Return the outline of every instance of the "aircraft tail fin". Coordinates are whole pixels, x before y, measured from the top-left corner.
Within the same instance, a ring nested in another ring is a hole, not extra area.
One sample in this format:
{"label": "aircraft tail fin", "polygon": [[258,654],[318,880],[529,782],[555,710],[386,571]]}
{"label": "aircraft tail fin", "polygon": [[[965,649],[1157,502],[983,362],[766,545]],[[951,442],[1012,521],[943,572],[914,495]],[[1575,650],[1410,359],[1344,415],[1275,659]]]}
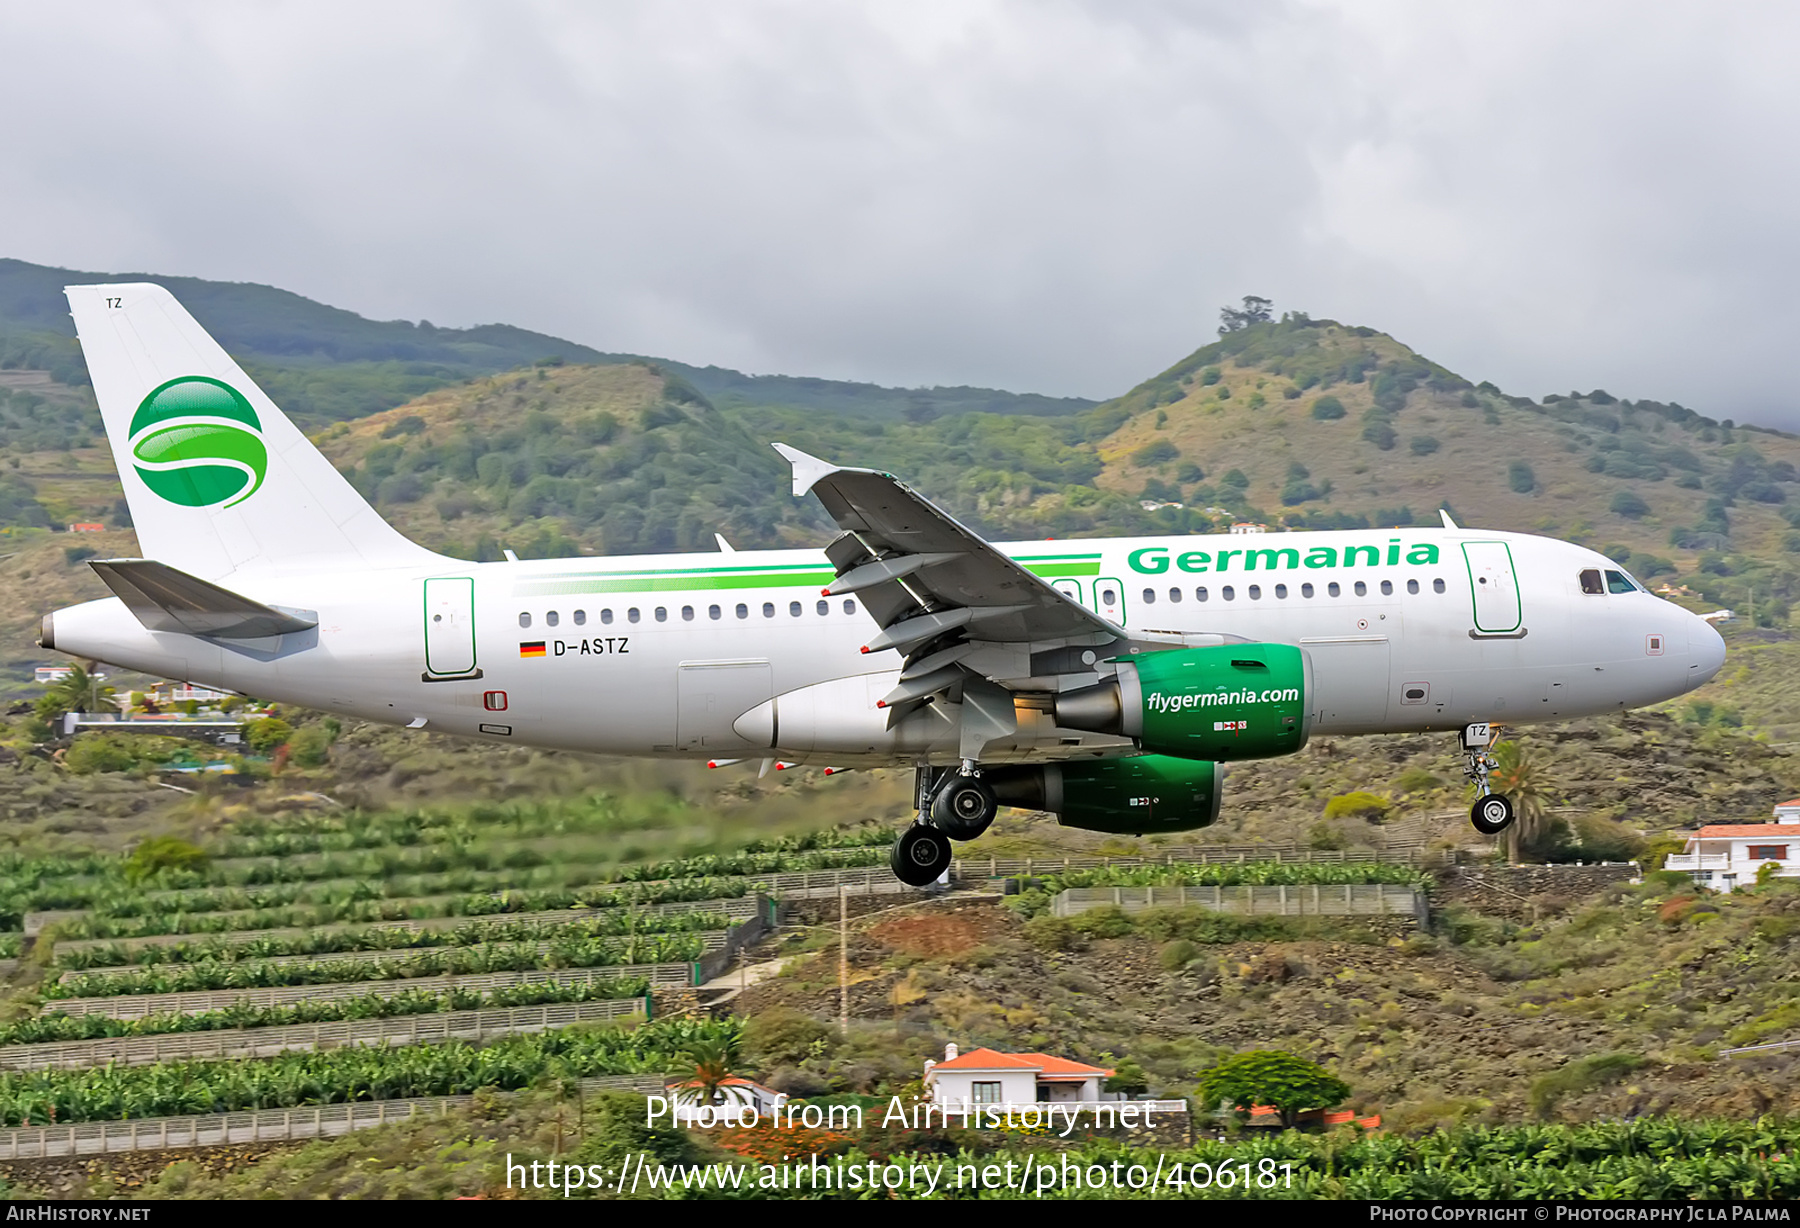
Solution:
{"label": "aircraft tail fin", "polygon": [[152,284],[73,286],[65,289],[143,554],[199,578],[216,580],[240,570],[349,570],[425,564],[437,557],[391,528],[166,289]]}

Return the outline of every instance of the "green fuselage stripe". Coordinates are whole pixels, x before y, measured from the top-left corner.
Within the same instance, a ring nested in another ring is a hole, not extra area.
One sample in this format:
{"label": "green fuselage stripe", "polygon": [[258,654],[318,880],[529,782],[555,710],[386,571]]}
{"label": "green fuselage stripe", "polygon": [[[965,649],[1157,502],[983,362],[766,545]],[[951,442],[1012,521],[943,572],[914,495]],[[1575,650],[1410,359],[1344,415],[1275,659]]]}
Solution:
{"label": "green fuselage stripe", "polygon": [[[603,593],[705,591],[794,587],[825,588],[836,578],[833,571],[820,569],[817,564],[768,565],[751,572],[729,568],[698,568],[604,575],[567,574],[520,582],[514,593],[518,596],[556,596]],[[1101,559],[1096,555],[1049,555],[1015,560],[1039,577],[1052,578],[1099,575]]]}

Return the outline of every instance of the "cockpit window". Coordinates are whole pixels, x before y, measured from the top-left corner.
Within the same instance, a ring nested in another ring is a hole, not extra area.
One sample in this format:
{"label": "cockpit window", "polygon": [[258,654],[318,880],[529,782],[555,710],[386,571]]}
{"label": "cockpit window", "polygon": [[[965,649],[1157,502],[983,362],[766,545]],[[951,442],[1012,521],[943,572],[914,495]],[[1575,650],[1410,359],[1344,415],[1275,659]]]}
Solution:
{"label": "cockpit window", "polygon": [[1600,569],[1586,569],[1580,572],[1581,591],[1585,594],[1602,594],[1605,590]]}
{"label": "cockpit window", "polygon": [[1621,571],[1608,569],[1606,575],[1608,591],[1615,594],[1639,591],[1639,587],[1631,578]]}

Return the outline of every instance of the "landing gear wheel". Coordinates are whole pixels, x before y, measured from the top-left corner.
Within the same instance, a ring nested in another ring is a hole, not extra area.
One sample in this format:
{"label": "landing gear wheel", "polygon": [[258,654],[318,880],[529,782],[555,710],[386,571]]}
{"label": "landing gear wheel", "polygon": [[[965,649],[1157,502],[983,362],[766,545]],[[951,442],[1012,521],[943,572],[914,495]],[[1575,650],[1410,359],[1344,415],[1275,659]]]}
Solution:
{"label": "landing gear wheel", "polygon": [[933,825],[952,840],[971,840],[982,834],[992,822],[997,812],[998,804],[991,788],[980,777],[952,775],[932,798],[930,813]]}
{"label": "landing gear wheel", "polygon": [[1513,823],[1515,816],[1514,807],[1506,796],[1499,794],[1490,794],[1477,800],[1471,811],[1471,821],[1476,830],[1485,835],[1498,835]]}
{"label": "landing gear wheel", "polygon": [[897,878],[908,886],[923,887],[937,880],[949,867],[952,857],[950,839],[934,827],[924,824],[913,824],[897,837],[890,854],[890,867]]}

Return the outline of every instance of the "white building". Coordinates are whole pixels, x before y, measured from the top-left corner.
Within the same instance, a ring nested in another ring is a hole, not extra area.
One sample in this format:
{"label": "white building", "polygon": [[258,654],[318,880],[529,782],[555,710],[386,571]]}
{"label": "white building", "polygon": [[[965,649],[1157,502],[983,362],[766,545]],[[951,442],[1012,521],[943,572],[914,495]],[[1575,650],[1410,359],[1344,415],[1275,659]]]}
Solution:
{"label": "white building", "polygon": [[752,1111],[762,1120],[769,1120],[784,1099],[782,1095],[763,1085],[739,1076],[731,1076],[724,1080],[709,1100],[695,1081],[667,1085],[673,1120],[680,1126],[710,1126],[751,1119]]}
{"label": "white building", "polygon": [[927,1096],[933,1103],[951,1105],[999,1105],[1056,1102],[1094,1102],[1118,1097],[1103,1094],[1103,1083],[1114,1071],[1042,1054],[1006,1054],[982,1047],[960,1056],[956,1045],[949,1044],[942,1062],[927,1062],[924,1081]]}
{"label": "white building", "polygon": [[1690,835],[1682,853],[1668,856],[1664,869],[1690,873],[1698,884],[1717,890],[1730,891],[1739,886],[1753,884],[1762,864],[1776,863],[1778,877],[1800,877],[1800,798],[1776,805],[1773,823],[1707,825]]}

